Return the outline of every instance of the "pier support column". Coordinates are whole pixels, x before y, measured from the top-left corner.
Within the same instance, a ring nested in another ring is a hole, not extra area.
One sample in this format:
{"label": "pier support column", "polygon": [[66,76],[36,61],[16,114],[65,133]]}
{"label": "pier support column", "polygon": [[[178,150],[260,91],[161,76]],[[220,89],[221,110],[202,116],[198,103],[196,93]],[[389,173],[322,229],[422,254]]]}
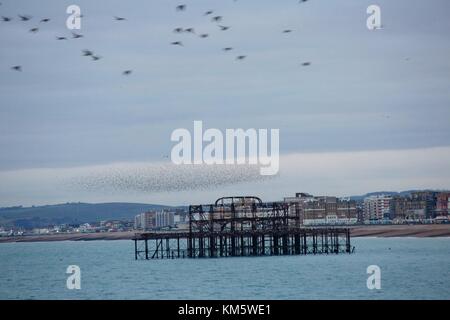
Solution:
{"label": "pier support column", "polygon": [[147,261],[148,259],[148,241],[149,240],[145,239],[145,255]]}

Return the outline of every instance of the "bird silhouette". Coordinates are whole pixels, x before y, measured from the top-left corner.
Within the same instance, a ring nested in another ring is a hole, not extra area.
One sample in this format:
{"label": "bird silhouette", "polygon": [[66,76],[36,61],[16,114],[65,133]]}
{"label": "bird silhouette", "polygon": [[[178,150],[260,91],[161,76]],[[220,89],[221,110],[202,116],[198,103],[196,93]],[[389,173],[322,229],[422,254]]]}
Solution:
{"label": "bird silhouette", "polygon": [[22,67],[19,65],[11,67],[12,70],[21,72],[22,71]]}
{"label": "bird silhouette", "polygon": [[303,61],[302,66],[310,66],[311,64],[311,62],[304,62]]}
{"label": "bird silhouette", "polygon": [[221,16],[216,16],[211,19],[213,22],[218,22],[222,21],[223,17]]}
{"label": "bird silhouette", "polygon": [[22,22],[23,21],[28,21],[33,17],[26,15],[18,15]]}
{"label": "bird silhouette", "polygon": [[67,40],[67,38],[66,37],[58,36],[55,38],[58,40]]}
{"label": "bird silhouette", "polygon": [[84,37],[83,36],[83,35],[75,33],[76,32],[72,32],[72,38],[76,39]]}
{"label": "bird silhouette", "polygon": [[195,34],[195,32],[194,28],[190,27],[191,28],[186,28],[184,31],[186,32]]}
{"label": "bird silhouette", "polygon": [[91,56],[91,57],[93,61],[97,61],[101,59],[101,57],[100,56],[92,55]]}
{"label": "bird silhouette", "polygon": [[186,10],[186,6],[185,4],[181,4],[181,5],[176,6],[176,11],[182,11]]}
{"label": "bird silhouette", "polygon": [[32,33],[37,33],[39,30],[39,28],[35,27],[31,29],[28,31]]}
{"label": "bird silhouette", "polygon": [[125,72],[124,70],[122,74],[125,75],[130,75],[132,72],[132,70],[125,70]]}
{"label": "bird silhouette", "polygon": [[50,18],[44,18],[40,20],[41,23],[45,23],[50,21]]}
{"label": "bird silhouette", "polygon": [[93,52],[89,50],[83,50],[82,53],[83,51],[83,56],[92,56],[93,54]]}
{"label": "bird silhouette", "polygon": [[213,11],[211,10],[207,11],[203,14],[206,16],[213,14]]}
{"label": "bird silhouette", "polygon": [[231,28],[229,26],[225,26],[219,25],[219,26],[221,30],[221,31],[225,31]]}
{"label": "bird silhouette", "polygon": [[114,15],[114,19],[117,21],[125,21],[126,19],[126,18],[115,16]]}
{"label": "bird silhouette", "polygon": [[8,17],[2,16],[2,21],[7,22],[8,22],[12,20],[12,18]]}
{"label": "bird silhouette", "polygon": [[227,52],[233,50],[233,48],[231,47],[226,47],[222,49],[222,50]]}
{"label": "bird silhouette", "polygon": [[289,29],[285,29],[284,31],[283,29],[283,33],[290,33],[293,31]]}
{"label": "bird silhouette", "polygon": [[173,45],[183,46],[182,42],[180,41],[176,41],[171,43]]}
{"label": "bird silhouette", "polygon": [[199,37],[204,38],[206,38],[210,35],[208,34],[200,34]]}
{"label": "bird silhouette", "polygon": [[244,55],[240,55],[236,57],[236,60],[243,60],[247,57]]}
{"label": "bird silhouette", "polygon": [[183,28],[179,27],[176,28],[172,31],[175,33],[181,33],[185,30]]}

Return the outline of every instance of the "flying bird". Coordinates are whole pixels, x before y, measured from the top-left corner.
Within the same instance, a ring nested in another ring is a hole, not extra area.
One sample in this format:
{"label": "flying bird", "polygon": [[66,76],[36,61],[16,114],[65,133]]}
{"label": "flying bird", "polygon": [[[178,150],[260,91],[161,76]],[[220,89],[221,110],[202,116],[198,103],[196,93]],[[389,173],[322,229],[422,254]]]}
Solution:
{"label": "flying bird", "polygon": [[67,38],[65,37],[57,36],[56,39],[59,40],[67,40]]}
{"label": "flying bird", "polygon": [[184,4],[176,6],[176,11],[184,11],[186,9],[186,5]]}
{"label": "flying bird", "polygon": [[233,50],[233,48],[231,47],[226,47],[222,49],[222,50],[227,52]]}
{"label": "flying bird", "polygon": [[311,62],[304,62],[303,61],[302,66],[310,66],[311,64]]}
{"label": "flying bird", "polygon": [[8,17],[2,16],[2,21],[7,22],[8,22],[12,20],[12,18]]}
{"label": "flying bird", "polygon": [[126,19],[126,18],[115,16],[114,15],[114,19],[117,21],[125,21]]}
{"label": "flying bird", "polygon": [[32,33],[37,33],[39,30],[39,28],[35,27],[31,29],[28,31]]}
{"label": "flying bird", "polygon": [[172,45],[176,45],[183,46],[182,42],[180,41],[176,41],[171,43]]}
{"label": "flying bird", "polygon": [[125,70],[125,72],[124,70],[122,74],[125,75],[130,75],[132,72],[132,70]]}
{"label": "flying bird", "polygon": [[216,16],[211,19],[213,22],[218,22],[222,21],[222,18],[224,17],[220,16]]}
{"label": "flying bird", "polygon": [[219,25],[219,26],[221,30],[221,31],[225,31],[231,28],[229,26],[225,26]]}
{"label": "flying bird", "polygon": [[22,67],[19,65],[11,67],[12,70],[21,72],[22,71]]}
{"label": "flying bird", "polygon": [[22,22],[23,21],[28,21],[33,17],[26,15],[18,15]]}
{"label": "flying bird", "polygon": [[204,38],[206,38],[210,35],[208,34],[200,34],[199,37]]}
{"label": "flying bird", "polygon": [[236,57],[236,60],[243,60],[247,57],[244,55],[240,55]]}
{"label": "flying bird", "polygon": [[92,56],[93,54],[93,52],[89,50],[83,50],[82,53],[83,51],[83,56]]}
{"label": "flying bird", "polygon": [[76,32],[72,32],[72,38],[76,39],[84,37],[83,36],[83,35],[75,33]]}
{"label": "flying bird", "polygon": [[91,57],[93,61],[97,61],[101,59],[101,57],[99,56],[91,55]]}
{"label": "flying bird", "polygon": [[174,29],[173,32],[176,33],[181,33],[185,30],[182,29],[184,28],[178,27]]}
{"label": "flying bird", "polygon": [[195,32],[194,28],[190,27],[192,28],[188,28],[184,30],[186,32],[195,34]]}
{"label": "flying bird", "polygon": [[290,33],[293,31],[289,29],[285,29],[287,30],[283,30],[283,33]]}
{"label": "flying bird", "polygon": [[40,20],[41,24],[42,22],[45,23],[50,21],[50,18],[44,18]]}
{"label": "flying bird", "polygon": [[203,14],[206,16],[213,14],[213,11],[211,10],[207,11]]}

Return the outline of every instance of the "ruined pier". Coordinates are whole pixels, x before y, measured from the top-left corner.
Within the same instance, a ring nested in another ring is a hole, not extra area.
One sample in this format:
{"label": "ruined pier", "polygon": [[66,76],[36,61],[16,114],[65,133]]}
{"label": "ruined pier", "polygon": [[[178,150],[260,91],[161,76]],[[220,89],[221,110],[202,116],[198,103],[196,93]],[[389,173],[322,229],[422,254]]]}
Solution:
{"label": "ruined pier", "polygon": [[204,205],[190,205],[189,210],[189,229],[183,232],[149,232],[137,233],[134,238],[135,250],[135,259],[207,258],[250,256],[326,254],[352,253],[354,249],[351,245],[349,228],[320,227],[308,228],[300,226],[300,212],[290,211],[288,205],[280,202],[264,203],[257,197],[225,197],[217,200],[214,204]]}

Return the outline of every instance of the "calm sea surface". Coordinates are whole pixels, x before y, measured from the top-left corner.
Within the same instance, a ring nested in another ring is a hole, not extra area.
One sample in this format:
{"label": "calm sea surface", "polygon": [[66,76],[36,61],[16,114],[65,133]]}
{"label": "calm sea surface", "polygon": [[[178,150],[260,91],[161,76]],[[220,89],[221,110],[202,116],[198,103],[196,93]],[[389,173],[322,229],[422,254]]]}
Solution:
{"label": "calm sea surface", "polygon": [[[288,256],[208,259],[192,260],[186,259],[142,261],[134,261],[134,245],[132,241],[53,242],[39,243],[14,243],[0,244],[0,299],[450,299],[450,238],[354,238],[352,243],[357,247],[354,255]],[[366,285],[367,277],[366,270],[369,265],[378,265],[381,269],[381,290],[368,290]],[[81,290],[69,290],[66,286],[67,275],[66,270],[69,265],[78,265],[81,269]]]}

